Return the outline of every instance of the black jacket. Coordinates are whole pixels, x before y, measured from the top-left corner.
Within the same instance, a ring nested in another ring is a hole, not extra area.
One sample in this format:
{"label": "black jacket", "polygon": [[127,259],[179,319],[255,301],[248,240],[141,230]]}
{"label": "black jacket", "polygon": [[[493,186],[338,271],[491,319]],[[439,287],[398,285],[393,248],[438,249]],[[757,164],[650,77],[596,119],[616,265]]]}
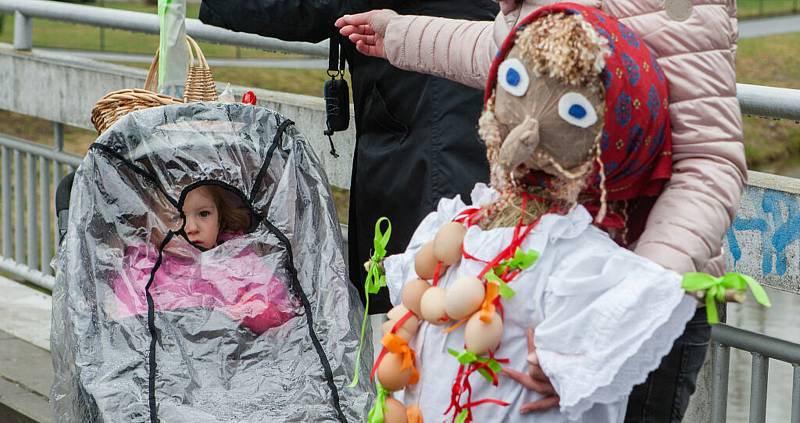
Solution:
{"label": "black jacket", "polygon": [[[482,104],[482,92],[445,79],[397,69],[384,60],[364,56],[356,52],[353,44],[343,39],[343,51],[351,73],[357,137],[350,196],[349,233],[349,262],[351,279],[363,296],[365,272],[362,265],[371,255],[375,222],[382,216],[390,217],[393,228],[387,254],[403,251],[417,225],[425,215],[434,209],[440,198],[460,194],[466,199],[475,182],[489,180],[484,147],[477,134],[477,123]],[[489,0],[203,0],[199,17],[205,23],[230,29],[293,41],[319,42],[338,33],[333,24],[339,16],[388,7],[402,14],[425,15],[474,20],[493,20],[498,12],[498,4]],[[385,289],[375,298],[371,299],[370,313],[386,312],[391,306]]]}

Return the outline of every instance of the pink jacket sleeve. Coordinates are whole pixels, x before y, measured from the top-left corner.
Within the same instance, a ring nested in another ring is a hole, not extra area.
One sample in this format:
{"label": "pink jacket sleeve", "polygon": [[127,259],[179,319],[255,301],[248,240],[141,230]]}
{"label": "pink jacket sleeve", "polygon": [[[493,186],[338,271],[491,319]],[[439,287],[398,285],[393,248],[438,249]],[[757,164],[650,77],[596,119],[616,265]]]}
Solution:
{"label": "pink jacket sleeve", "polygon": [[[734,60],[738,33],[735,15],[735,0],[692,0],[690,17],[683,21],[672,20],[664,9],[664,0],[583,0],[579,3],[602,8],[605,12],[620,19],[641,36],[656,55],[670,82],[670,111],[673,130],[673,176],[650,214],[646,227],[635,249],[637,253],[677,272],[704,270],[717,274],[722,270],[721,257],[722,240],[736,210],[746,178],[746,168],[740,110],[736,95]],[[457,21],[440,18],[406,16],[393,18],[388,26],[385,43],[388,58],[393,65],[406,69],[446,77],[476,88],[484,86],[490,65],[498,46],[520,17],[553,0],[526,0],[520,8],[506,16],[500,14],[494,23]]]}
{"label": "pink jacket sleeve", "polygon": [[433,75],[453,80],[474,88],[483,88],[496,47],[492,34],[495,27],[491,21],[469,21],[423,16],[400,15],[392,18],[387,28],[385,39],[385,49],[389,62],[399,68]]}
{"label": "pink jacket sleeve", "polygon": [[[474,88],[484,89],[489,70],[499,46],[519,19],[541,6],[563,0],[527,0],[524,5],[507,15],[499,14],[494,22],[461,20],[424,16],[396,16],[391,19],[384,38],[387,59],[395,66],[402,69],[439,76],[456,81]],[[595,7],[599,6],[601,0],[572,0],[572,2]]]}

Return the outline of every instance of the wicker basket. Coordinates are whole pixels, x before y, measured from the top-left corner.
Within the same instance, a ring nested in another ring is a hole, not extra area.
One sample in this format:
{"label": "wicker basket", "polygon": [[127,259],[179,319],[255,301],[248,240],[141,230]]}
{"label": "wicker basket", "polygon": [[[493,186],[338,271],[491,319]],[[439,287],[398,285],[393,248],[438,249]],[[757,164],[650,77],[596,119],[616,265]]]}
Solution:
{"label": "wicker basket", "polygon": [[180,104],[188,102],[211,101],[216,101],[218,97],[215,83],[206,59],[199,46],[192,38],[187,36],[187,42],[189,46],[189,66],[184,89],[184,98],[180,99],[156,93],[158,71],[159,53],[157,50],[151,65],[145,83],[144,89],[127,89],[111,92],[100,99],[92,109],[91,121],[100,135],[121,117],[135,110],[172,104]]}

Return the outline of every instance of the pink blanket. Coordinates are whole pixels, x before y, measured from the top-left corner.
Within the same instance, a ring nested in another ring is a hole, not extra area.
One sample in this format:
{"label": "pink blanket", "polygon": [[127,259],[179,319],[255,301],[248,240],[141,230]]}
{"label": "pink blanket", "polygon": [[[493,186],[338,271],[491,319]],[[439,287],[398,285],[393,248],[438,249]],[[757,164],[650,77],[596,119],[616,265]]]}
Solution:
{"label": "pink blanket", "polygon": [[[257,334],[284,323],[296,314],[296,306],[288,296],[286,284],[275,276],[265,265],[262,258],[247,246],[236,257],[226,257],[205,253],[189,257],[176,256],[165,251],[161,263],[150,290],[157,311],[193,308],[204,308],[220,311]],[[147,315],[147,304],[144,290],[159,254],[155,248],[142,245],[126,248],[123,264],[124,272],[112,283],[115,296],[114,319],[120,319],[136,315]]]}

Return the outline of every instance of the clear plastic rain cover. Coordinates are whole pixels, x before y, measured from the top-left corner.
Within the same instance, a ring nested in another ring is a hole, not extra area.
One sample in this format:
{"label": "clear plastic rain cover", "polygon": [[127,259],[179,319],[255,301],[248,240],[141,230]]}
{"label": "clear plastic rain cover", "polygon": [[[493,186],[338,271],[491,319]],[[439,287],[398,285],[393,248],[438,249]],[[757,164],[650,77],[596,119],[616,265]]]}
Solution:
{"label": "clear plastic rain cover", "polygon": [[[360,383],[354,388],[345,387],[352,380],[363,309],[347,277],[342,238],[326,176],[310,146],[291,121],[267,109],[237,104],[191,104],[156,108],[129,114],[98,138],[77,172],[71,195],[68,233],[56,257],[57,275],[53,299],[52,344],[55,378],[51,399],[57,422],[279,422],[362,421],[372,403],[368,359],[359,366]],[[202,187],[219,208],[219,234],[216,244],[204,249],[187,234],[187,197]],[[372,358],[371,342],[365,342],[363,356]],[[246,222],[237,229],[227,221]]]}

